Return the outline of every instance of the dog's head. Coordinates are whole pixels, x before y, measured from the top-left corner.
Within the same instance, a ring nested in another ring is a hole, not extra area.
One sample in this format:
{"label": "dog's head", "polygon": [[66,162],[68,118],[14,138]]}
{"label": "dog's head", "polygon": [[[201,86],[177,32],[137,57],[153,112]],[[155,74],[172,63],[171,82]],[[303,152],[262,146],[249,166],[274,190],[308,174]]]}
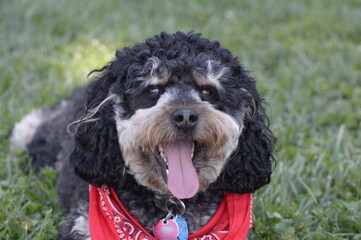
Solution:
{"label": "dog's head", "polygon": [[77,130],[75,149],[71,155],[71,161],[77,174],[90,183],[97,186],[104,184],[113,185],[119,184],[126,173],[133,175],[139,184],[158,192],[173,195],[179,198],[191,198],[198,192],[207,189],[211,183],[218,184],[223,190],[238,193],[253,192],[270,181],[272,154],[275,140],[269,128],[254,81],[241,66],[238,61],[228,50],[221,48],[218,42],[203,38],[198,34],[186,34],[178,32],[172,35],[163,33],[135,46],[118,51],[114,60],[101,69],[102,74],[90,85],[87,112]]}

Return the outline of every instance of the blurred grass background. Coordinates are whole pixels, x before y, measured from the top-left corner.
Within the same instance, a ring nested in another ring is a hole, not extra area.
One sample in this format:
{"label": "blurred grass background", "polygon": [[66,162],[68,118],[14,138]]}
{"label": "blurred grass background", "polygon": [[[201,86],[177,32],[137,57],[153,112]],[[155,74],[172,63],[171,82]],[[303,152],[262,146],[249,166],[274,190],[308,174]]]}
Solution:
{"label": "blurred grass background", "polygon": [[268,110],[271,120],[271,126],[278,139],[276,154],[278,161],[271,184],[255,194],[254,213],[254,239],[361,239],[361,103],[361,0],[305,0],[301,1],[273,0],[263,1],[253,0],[231,1],[205,0],[179,1],[71,0],[0,0],[0,223],[0,239],[54,239],[62,217],[54,189],[56,172],[45,168],[40,175],[24,172],[24,155],[10,153],[8,140],[13,124],[32,109],[58,101],[77,86],[88,83],[87,73],[106,64],[113,56],[116,49],[139,42],[160,32],[190,31],[201,32],[205,37],[218,40],[235,54],[258,82],[258,88],[269,104]]}

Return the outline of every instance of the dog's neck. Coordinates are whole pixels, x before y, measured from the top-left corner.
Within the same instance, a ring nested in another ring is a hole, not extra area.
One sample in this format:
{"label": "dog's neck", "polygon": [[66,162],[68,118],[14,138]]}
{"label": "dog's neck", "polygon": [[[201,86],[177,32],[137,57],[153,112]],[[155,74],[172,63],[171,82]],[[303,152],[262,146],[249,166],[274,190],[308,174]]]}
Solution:
{"label": "dog's neck", "polygon": [[[139,185],[132,176],[127,176],[127,181],[122,186],[114,187],[115,190],[120,200],[131,215],[135,217],[140,225],[145,228],[148,232],[152,233],[154,225],[168,214],[167,205],[170,196],[168,195],[157,193]],[[182,200],[185,205],[185,211],[183,215],[187,222],[190,233],[194,233],[208,222],[218,208],[223,196],[223,191],[213,185],[207,191],[199,193],[194,198]]]}

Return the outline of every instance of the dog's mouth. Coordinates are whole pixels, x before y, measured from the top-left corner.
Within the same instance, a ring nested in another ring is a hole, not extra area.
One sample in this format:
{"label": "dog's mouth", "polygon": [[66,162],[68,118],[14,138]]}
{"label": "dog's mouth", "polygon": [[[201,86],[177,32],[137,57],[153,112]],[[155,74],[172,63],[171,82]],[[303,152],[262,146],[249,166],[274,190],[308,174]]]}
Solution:
{"label": "dog's mouth", "polygon": [[169,191],[176,197],[180,199],[187,199],[192,197],[198,192],[199,186],[199,180],[196,169],[193,164],[193,158],[195,146],[195,142],[191,140],[186,140],[177,140],[171,143],[165,143],[158,146],[158,150],[154,154],[161,168],[161,172],[164,180],[167,183]]}

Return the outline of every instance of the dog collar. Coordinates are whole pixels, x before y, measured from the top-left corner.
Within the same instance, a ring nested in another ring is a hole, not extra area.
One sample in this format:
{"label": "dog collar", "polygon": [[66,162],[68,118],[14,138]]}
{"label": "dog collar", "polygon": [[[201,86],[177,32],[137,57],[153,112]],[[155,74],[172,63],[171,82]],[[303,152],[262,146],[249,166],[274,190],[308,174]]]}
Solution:
{"label": "dog collar", "polygon": [[[114,190],[104,185],[100,188],[90,185],[89,220],[90,235],[91,239],[102,239],[106,240],[115,239],[123,240],[127,239],[140,240],[158,240],[145,230],[129,213],[121,203]],[[226,193],[217,211],[207,224],[198,231],[188,236],[188,240],[217,240],[246,239],[248,235],[249,229],[253,226],[252,213],[252,194],[244,194]]]}

